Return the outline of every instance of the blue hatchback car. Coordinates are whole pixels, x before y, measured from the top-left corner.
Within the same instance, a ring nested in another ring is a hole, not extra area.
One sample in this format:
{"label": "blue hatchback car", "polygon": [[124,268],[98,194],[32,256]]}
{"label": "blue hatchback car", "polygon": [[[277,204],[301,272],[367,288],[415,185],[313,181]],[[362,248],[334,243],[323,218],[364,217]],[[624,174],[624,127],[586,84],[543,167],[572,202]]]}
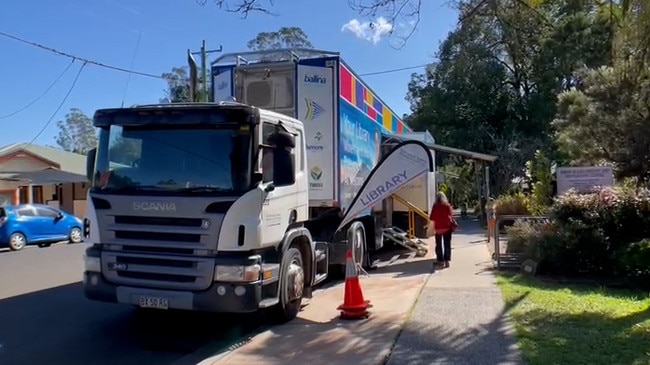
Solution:
{"label": "blue hatchback car", "polygon": [[40,247],[46,247],[56,242],[67,241],[78,243],[83,240],[82,228],[83,221],[71,214],[58,210],[46,205],[36,204],[25,204],[0,207],[0,247],[8,247],[12,250],[17,251],[29,244],[36,244]]}

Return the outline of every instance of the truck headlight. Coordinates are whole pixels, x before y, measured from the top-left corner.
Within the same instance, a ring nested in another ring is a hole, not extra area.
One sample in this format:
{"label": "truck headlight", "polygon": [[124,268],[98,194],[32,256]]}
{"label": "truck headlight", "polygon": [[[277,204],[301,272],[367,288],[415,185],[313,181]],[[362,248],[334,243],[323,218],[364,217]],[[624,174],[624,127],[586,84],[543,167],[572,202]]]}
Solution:
{"label": "truck headlight", "polygon": [[221,282],[252,282],[256,281],[260,279],[261,266],[257,264],[249,266],[216,266],[215,269],[214,280]]}
{"label": "truck headlight", "polygon": [[99,257],[94,257],[84,254],[83,256],[84,268],[85,271],[96,272],[98,273],[101,272],[101,261]]}

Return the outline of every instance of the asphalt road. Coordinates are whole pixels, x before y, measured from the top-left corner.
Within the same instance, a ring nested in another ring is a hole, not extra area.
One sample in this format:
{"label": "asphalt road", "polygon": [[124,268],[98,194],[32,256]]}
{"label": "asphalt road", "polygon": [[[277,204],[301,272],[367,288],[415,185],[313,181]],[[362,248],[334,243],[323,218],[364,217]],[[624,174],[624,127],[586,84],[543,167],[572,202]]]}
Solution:
{"label": "asphalt road", "polygon": [[81,283],[82,255],[86,245],[57,244],[47,248],[30,247],[18,252],[0,251],[0,364],[6,365],[39,364],[49,365],[160,364],[182,363],[189,355],[209,343],[212,350],[228,346],[259,325],[259,320],[250,316],[230,316],[183,312],[157,312],[144,314],[129,306],[88,301],[83,295]]}

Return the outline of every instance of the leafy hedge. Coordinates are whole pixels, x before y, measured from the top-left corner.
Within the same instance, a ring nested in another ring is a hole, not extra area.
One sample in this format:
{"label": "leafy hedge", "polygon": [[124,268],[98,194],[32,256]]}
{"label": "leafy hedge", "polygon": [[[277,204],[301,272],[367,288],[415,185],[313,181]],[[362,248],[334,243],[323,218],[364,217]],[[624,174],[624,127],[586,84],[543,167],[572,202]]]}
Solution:
{"label": "leafy hedge", "polygon": [[539,262],[539,270],[546,273],[565,275],[581,275],[622,278],[639,283],[650,283],[650,192],[644,191],[637,193],[630,189],[606,188],[590,194],[579,194],[570,192],[556,199],[550,210],[551,223],[538,223],[527,221],[516,222],[512,227],[507,228],[509,252],[519,252]]}

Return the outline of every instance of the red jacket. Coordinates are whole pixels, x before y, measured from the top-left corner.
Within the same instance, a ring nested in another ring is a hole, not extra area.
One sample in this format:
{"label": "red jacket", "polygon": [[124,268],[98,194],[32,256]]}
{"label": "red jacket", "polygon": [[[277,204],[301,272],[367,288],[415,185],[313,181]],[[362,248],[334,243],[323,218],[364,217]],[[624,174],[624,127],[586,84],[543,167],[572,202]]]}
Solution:
{"label": "red jacket", "polygon": [[442,203],[438,204],[434,204],[431,210],[430,217],[434,224],[434,228],[437,234],[443,234],[451,229],[451,224],[453,217],[453,209],[451,205],[447,203]]}

